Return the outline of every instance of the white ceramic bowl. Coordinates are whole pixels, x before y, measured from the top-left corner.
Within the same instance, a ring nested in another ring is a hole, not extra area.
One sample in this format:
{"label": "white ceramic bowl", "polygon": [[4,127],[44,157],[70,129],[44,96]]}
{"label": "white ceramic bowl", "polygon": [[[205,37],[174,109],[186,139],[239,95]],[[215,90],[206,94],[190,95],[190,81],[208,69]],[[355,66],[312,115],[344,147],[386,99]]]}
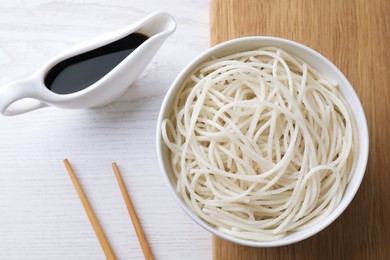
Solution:
{"label": "white ceramic bowl", "polygon": [[[241,38],[222,43],[211,48],[199,56],[186,66],[177,77],[170,88],[164,99],[158,119],[157,130],[157,150],[160,167],[171,191],[174,197],[183,210],[197,223],[205,229],[218,236],[229,241],[248,246],[261,247],[268,247],[288,245],[305,239],[319,232],[333,222],[346,208],[350,203],[355,195],[360,185],[364,175],[366,167],[368,155],[368,132],[366,118],[361,104],[352,86],[346,78],[335,65],[322,55],[306,46],[289,40],[279,38],[258,36],[260,37],[249,37]],[[343,197],[340,203],[332,213],[321,222],[314,226],[304,230],[290,233],[281,239],[269,242],[258,242],[245,240],[233,237],[219,231],[202,220],[189,209],[176,192],[176,178],[173,173],[170,161],[170,152],[162,140],[161,131],[162,120],[170,116],[173,108],[172,104],[175,96],[183,86],[182,82],[201,63],[209,60],[213,55],[220,57],[239,52],[256,49],[265,46],[275,46],[285,50],[305,60],[321,73],[339,84],[340,90],[352,109],[353,114],[357,125],[358,133],[358,151],[356,171],[346,189]]]}

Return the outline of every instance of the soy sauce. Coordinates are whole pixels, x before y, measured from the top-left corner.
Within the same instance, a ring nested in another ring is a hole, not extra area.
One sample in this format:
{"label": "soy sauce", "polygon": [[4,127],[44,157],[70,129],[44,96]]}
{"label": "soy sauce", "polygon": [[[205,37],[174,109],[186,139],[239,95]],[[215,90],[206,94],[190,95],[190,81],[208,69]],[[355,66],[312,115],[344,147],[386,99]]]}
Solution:
{"label": "soy sauce", "polygon": [[98,48],[76,56],[67,59],[55,65],[47,74],[44,81],[47,88],[57,94],[68,94],[76,92],[89,87],[107,74],[139,46],[149,38],[141,33],[133,33],[119,40]]}

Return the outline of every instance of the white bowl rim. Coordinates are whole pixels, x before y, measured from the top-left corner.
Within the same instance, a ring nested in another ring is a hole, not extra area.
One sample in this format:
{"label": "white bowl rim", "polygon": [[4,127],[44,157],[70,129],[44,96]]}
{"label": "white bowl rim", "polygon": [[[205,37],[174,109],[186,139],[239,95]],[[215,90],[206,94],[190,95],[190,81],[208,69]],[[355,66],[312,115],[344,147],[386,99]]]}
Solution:
{"label": "white bowl rim", "polygon": [[[199,225],[211,233],[223,239],[242,245],[254,247],[272,247],[288,245],[304,240],[316,234],[328,226],[344,212],[351,202],[359,188],[365,173],[368,158],[369,144],[369,136],[366,117],[360,101],[353,87],[341,71],[330,61],[324,56],[318,52],[300,43],[290,40],[282,38],[269,36],[250,36],[235,39],[224,42],[214,46],[199,55],[188,64],[177,76],[166,94],[162,103],[157,122],[156,139],[156,143],[158,162],[164,179],[175,200],[186,214]],[[355,185],[348,194],[344,193],[342,200],[333,212],[320,222],[302,231],[300,235],[293,238],[283,238],[279,240],[259,242],[241,239],[228,235],[220,231],[203,221],[188,208],[178,195],[171,183],[164,165],[161,147],[165,145],[162,140],[161,131],[161,126],[164,113],[169,104],[168,99],[185,78],[186,74],[190,72],[202,59],[212,56],[214,52],[229,45],[235,44],[242,41],[263,41],[269,40],[290,45],[316,56],[329,66],[346,84],[342,87],[349,89],[353,96],[358,101],[354,107],[353,115],[360,115],[358,123],[355,117],[356,124],[360,134],[359,148],[358,155],[363,159],[358,161],[353,178],[356,178]]]}

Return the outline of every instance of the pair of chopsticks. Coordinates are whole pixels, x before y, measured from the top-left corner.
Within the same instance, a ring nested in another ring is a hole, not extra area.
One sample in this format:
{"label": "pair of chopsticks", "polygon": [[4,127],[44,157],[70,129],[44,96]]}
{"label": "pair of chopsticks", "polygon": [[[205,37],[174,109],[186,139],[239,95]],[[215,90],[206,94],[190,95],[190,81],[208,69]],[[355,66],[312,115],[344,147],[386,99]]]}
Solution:
{"label": "pair of chopsticks", "polygon": [[[64,159],[64,163],[67,170],[78,195],[89,218],[96,235],[107,258],[107,259],[112,260],[117,259],[110,245],[98,220],[95,215],[79,182],[68,160],[69,159]],[[144,255],[146,260],[153,260],[154,258],[151,250],[138,218],[135,210],[121,175],[118,167],[115,161],[112,166],[121,191],[123,197],[130,216],[134,227]]]}

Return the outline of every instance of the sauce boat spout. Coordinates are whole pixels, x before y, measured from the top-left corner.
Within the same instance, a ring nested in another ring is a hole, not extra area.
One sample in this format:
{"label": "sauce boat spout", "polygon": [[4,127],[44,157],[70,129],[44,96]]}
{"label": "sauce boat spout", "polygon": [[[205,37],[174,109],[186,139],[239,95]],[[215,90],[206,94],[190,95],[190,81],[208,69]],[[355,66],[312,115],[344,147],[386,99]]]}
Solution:
{"label": "sauce boat spout", "polygon": [[169,36],[175,31],[176,27],[176,23],[173,17],[169,14],[165,12],[154,12],[143,19],[139,22],[140,26],[139,30],[137,30],[137,32],[142,33],[150,37],[151,38],[165,39]]}

